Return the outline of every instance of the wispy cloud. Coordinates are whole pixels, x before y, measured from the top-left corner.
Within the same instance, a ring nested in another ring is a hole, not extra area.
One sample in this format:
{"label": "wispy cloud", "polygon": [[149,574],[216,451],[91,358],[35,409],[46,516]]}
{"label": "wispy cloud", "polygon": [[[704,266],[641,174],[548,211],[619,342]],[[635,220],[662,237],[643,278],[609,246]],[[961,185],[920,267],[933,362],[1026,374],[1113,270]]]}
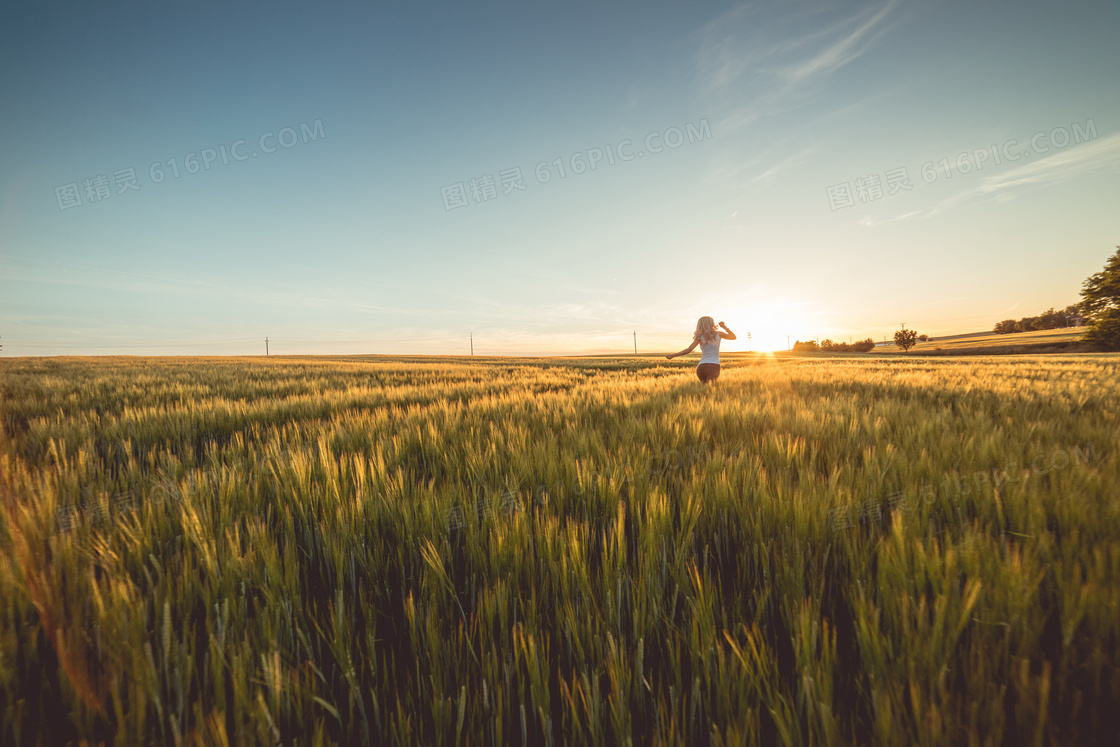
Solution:
{"label": "wispy cloud", "polygon": [[1120,132],[1020,166],[1002,174],[984,178],[979,186],[971,192],[982,194],[993,194],[1026,185],[1053,184],[1069,180],[1087,172],[1105,168],[1117,168],[1120,164]]}
{"label": "wispy cloud", "polygon": [[913,218],[927,218],[955,207],[992,200],[1003,202],[1014,198],[1020,189],[1048,186],[1068,181],[1088,173],[1101,170],[1120,170],[1120,132],[1076,146],[1019,166],[1002,173],[984,177],[974,186],[947,196],[930,208],[912,211],[885,218],[862,217],[859,224],[871,227]]}
{"label": "wispy cloud", "polygon": [[804,106],[827,77],[866,53],[892,26],[890,20],[899,0],[890,0],[885,5],[860,10],[839,19],[823,18],[825,11],[819,9],[780,16],[763,16],[755,6],[744,6],[721,15],[699,32],[696,71],[701,93],[724,105],[727,111],[718,126],[721,131],[738,128],[760,119]]}
{"label": "wispy cloud", "polygon": [[740,187],[745,187],[764,183],[809,161],[816,151],[815,144],[797,150],[797,145],[787,140],[782,140],[772,145],[750,152],[744,160],[730,160],[715,167],[709,178],[712,182],[722,184],[735,184]]}
{"label": "wispy cloud", "polygon": [[856,28],[845,34],[844,28],[848,22],[838,24],[835,30],[841,34],[840,38],[805,62],[791,65],[781,72],[789,83],[796,84],[817,76],[831,73],[862,55],[886,30],[882,25],[887,16],[897,4],[896,0],[892,0]]}
{"label": "wispy cloud", "polygon": [[915,210],[893,216],[883,218],[879,218],[868,216],[864,216],[857,221],[859,225],[867,227],[874,227],[915,217],[926,217],[929,211]]}
{"label": "wispy cloud", "polygon": [[778,174],[808,161],[810,157],[815,151],[815,147],[810,147],[785,158],[774,164],[764,171],[753,177],[749,182],[751,184],[768,181]]}

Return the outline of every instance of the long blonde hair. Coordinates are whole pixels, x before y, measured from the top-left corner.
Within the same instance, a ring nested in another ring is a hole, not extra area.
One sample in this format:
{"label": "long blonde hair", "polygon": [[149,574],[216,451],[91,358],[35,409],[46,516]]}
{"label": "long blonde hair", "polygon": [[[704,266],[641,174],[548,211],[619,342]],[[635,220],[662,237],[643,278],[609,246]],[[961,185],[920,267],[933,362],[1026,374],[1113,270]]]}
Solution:
{"label": "long blonde hair", "polygon": [[696,341],[702,344],[709,344],[715,342],[719,337],[718,329],[712,316],[704,316],[699,318],[696,327],[693,338]]}

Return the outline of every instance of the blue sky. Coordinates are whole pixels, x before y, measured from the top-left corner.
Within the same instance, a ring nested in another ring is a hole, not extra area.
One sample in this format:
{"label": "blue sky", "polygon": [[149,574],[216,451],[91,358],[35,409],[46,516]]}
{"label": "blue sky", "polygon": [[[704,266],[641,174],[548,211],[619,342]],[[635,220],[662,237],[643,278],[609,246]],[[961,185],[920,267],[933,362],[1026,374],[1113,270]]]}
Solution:
{"label": "blue sky", "polygon": [[267,335],[272,353],[468,353],[471,333],[478,354],[552,354],[632,351],[667,351],[682,348],[702,313],[725,320],[742,338],[728,348],[785,347],[785,338],[888,337],[899,322],[934,335],[973,331],[1077,301],[1081,280],[1099,270],[1120,239],[1120,57],[1115,51],[1120,5],[1016,3],[678,3],[411,5],[203,2],[21,5],[4,9],[0,32],[0,335],[4,355],[109,354],[259,354]]}

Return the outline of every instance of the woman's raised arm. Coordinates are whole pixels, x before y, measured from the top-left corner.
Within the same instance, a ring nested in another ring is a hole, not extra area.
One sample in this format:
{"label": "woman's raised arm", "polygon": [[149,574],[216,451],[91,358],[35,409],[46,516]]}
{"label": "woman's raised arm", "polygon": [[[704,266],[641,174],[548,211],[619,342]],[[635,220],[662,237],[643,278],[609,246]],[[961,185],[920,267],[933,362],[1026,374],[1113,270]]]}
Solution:
{"label": "woman's raised arm", "polygon": [[692,352],[696,347],[699,344],[698,341],[694,340],[691,345],[679,352],[666,355],[666,358],[671,360],[672,358],[680,356],[685,355]]}

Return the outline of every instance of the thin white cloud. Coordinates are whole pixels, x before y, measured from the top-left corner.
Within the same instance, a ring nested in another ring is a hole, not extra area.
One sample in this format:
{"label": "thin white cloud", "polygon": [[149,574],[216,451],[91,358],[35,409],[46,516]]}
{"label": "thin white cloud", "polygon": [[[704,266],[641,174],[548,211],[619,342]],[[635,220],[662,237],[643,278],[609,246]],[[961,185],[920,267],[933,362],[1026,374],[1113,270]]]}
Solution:
{"label": "thin white cloud", "polygon": [[825,11],[821,9],[778,17],[761,17],[754,7],[744,6],[722,14],[699,32],[696,71],[701,93],[727,109],[718,126],[721,131],[738,128],[762,118],[798,108],[812,100],[815,86],[831,74],[865,54],[890,28],[888,21],[899,0],[890,0],[881,7],[861,10],[833,22],[809,27]]}
{"label": "thin white cloud", "polygon": [[[711,115],[712,129],[727,137],[706,178],[709,183],[750,189],[787,174],[820,153],[816,136],[828,130],[827,120],[853,109],[866,110],[889,91],[859,89],[858,95],[830,100],[826,110],[817,106],[836,72],[867,54],[876,44],[906,17],[898,12],[900,0],[890,0],[850,10],[829,4],[808,9],[796,5],[744,6],[723,14],[697,32],[695,74],[698,95]],[[748,147],[735,134],[750,128],[755,134]],[[767,130],[767,122],[779,120],[788,123],[776,132]]]}
{"label": "thin white cloud", "polygon": [[927,218],[958,206],[988,200],[1003,202],[1013,199],[1019,189],[1059,184],[1097,170],[1120,170],[1120,132],[1070,148],[1019,166],[1002,173],[984,177],[974,186],[945,197],[931,208],[913,211],[886,218],[862,217],[858,223],[870,227],[912,218]]}
{"label": "thin white cloud", "polygon": [[861,56],[885,30],[879,27],[896,5],[896,0],[892,0],[858,27],[828,47],[820,51],[816,56],[805,62],[791,66],[783,71],[783,76],[792,84],[799,83],[818,75],[826,75],[833,72]]}
{"label": "thin white cloud", "polygon": [[865,216],[858,220],[858,224],[867,227],[874,227],[915,217],[923,217],[927,211],[917,210],[885,218],[873,218],[869,216]]}
{"label": "thin white cloud", "polygon": [[1076,177],[1084,173],[1102,168],[1114,168],[1120,165],[1120,132],[1115,134],[1071,148],[1023,165],[1002,174],[984,178],[975,192],[982,194],[991,194],[1016,187],[1028,185],[1059,183]]}
{"label": "thin white cloud", "polygon": [[716,183],[733,183],[742,187],[767,182],[782,173],[788,171],[808,162],[817,149],[815,144],[795,150],[799,144],[791,139],[783,139],[769,146],[752,151],[744,160],[724,163],[716,167],[709,178]]}
{"label": "thin white cloud", "polygon": [[767,181],[782,172],[800,165],[808,161],[810,156],[814,153],[816,147],[810,147],[802,151],[794,154],[781,160],[763,172],[755,176],[749,180],[748,184],[752,184]]}

